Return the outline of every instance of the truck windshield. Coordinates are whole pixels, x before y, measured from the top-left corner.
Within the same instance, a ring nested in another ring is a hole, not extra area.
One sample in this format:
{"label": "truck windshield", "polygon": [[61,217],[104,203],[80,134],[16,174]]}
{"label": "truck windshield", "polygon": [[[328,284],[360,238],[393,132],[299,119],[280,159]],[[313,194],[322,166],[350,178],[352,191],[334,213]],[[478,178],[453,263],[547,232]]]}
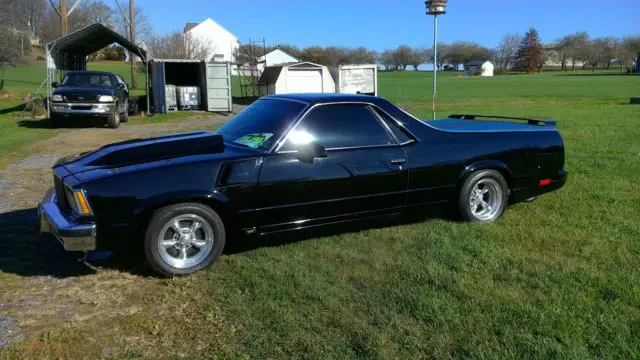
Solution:
{"label": "truck windshield", "polygon": [[85,73],[70,73],[65,76],[62,82],[61,86],[80,86],[84,87],[89,86],[113,87],[112,77],[107,74]]}
{"label": "truck windshield", "polygon": [[283,133],[303,109],[305,105],[301,103],[283,100],[271,99],[263,99],[255,102],[240,113],[216,131],[217,134],[223,135],[225,141],[253,148],[268,149]]}

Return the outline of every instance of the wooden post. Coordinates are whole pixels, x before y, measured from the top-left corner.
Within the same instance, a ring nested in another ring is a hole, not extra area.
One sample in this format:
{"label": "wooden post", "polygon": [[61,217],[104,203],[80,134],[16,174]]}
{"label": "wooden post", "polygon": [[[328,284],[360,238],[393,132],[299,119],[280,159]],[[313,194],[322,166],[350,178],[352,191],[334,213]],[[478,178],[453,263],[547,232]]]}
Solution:
{"label": "wooden post", "polygon": [[[130,11],[129,15],[130,27],[130,41],[135,44],[135,19],[134,0],[129,0]],[[133,89],[137,89],[136,70],[136,56],[130,51],[131,73],[131,85]]]}
{"label": "wooden post", "polygon": [[60,21],[61,27],[61,37],[63,37],[68,34],[68,16],[67,1],[65,0],[60,0],[60,8],[59,12],[61,23]]}

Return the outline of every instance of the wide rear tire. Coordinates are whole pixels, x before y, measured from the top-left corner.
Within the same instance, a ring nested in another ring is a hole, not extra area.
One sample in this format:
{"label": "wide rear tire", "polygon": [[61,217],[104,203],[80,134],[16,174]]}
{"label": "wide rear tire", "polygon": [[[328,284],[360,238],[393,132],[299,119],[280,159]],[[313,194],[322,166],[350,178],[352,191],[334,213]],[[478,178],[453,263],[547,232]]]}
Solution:
{"label": "wide rear tire", "polygon": [[160,274],[166,276],[180,276],[190,274],[208,268],[215,263],[224,249],[226,238],[225,228],[222,219],[214,210],[207,206],[199,203],[181,203],[164,207],[155,211],[149,223],[145,236],[144,246],[146,259],[152,268]]}
{"label": "wide rear tire", "polygon": [[505,179],[498,171],[492,170],[480,170],[469,175],[465,180],[460,190],[458,204],[460,213],[464,221],[489,223],[495,221],[501,217],[507,207],[508,201],[508,185]]}

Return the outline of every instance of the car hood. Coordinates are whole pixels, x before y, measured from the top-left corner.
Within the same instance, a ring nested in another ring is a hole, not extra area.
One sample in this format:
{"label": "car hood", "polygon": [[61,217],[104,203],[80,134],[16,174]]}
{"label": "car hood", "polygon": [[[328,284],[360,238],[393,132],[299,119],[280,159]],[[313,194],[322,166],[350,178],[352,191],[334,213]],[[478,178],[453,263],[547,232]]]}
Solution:
{"label": "car hood", "polygon": [[55,167],[62,166],[71,174],[80,180],[106,176],[127,171],[134,171],[143,167],[166,166],[180,162],[187,162],[196,157],[204,156],[208,159],[233,157],[248,154],[255,154],[256,150],[240,148],[236,146],[225,146],[222,135],[202,131],[189,133],[131,140],[107,145],[92,151],[62,158],[57,161]]}
{"label": "car hood", "polygon": [[53,94],[60,95],[72,95],[74,94],[91,95],[97,96],[102,95],[109,95],[113,96],[115,94],[115,90],[113,88],[96,86],[90,87],[81,87],[67,86],[63,86],[55,89]]}

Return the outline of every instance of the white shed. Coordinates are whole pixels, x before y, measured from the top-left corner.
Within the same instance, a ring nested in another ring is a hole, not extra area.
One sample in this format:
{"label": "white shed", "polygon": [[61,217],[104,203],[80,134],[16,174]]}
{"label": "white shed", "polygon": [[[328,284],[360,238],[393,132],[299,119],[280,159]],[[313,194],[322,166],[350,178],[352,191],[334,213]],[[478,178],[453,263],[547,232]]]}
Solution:
{"label": "white shed", "polygon": [[308,93],[335,93],[335,84],[327,67],[322,65],[309,62],[302,62],[302,63],[271,66],[266,68],[259,79],[258,84],[261,88],[263,94]]}
{"label": "white shed", "polygon": [[368,64],[364,65],[342,65],[336,68],[331,68],[330,72],[336,84],[336,93],[359,94],[372,95],[377,96],[377,66],[374,64]]}
{"label": "white shed", "polygon": [[210,62],[234,62],[234,54],[239,45],[239,41],[237,37],[229,31],[214,21],[210,18],[200,23],[186,23],[183,34],[188,35],[196,41],[198,46],[206,46],[210,51],[205,61]]}
{"label": "white shed", "polygon": [[464,64],[464,75],[472,75],[479,71],[481,76],[494,76],[494,65],[489,61],[472,61]]}

